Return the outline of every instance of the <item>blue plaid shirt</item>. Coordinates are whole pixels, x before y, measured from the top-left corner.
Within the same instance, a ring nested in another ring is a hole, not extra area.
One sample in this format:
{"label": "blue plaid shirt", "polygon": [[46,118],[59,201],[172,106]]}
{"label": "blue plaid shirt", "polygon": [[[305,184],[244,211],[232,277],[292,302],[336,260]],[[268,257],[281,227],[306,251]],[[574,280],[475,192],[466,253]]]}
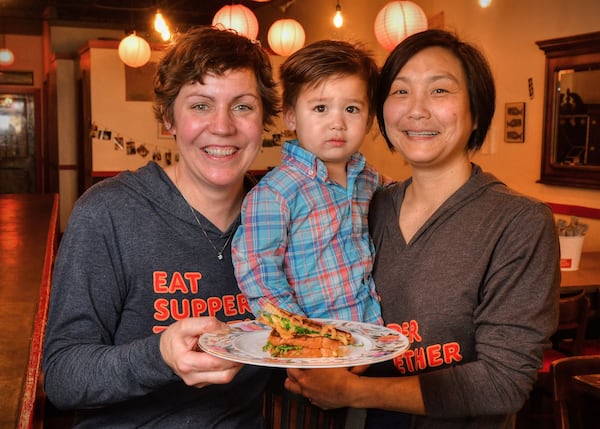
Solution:
{"label": "blue plaid shirt", "polygon": [[296,141],[284,142],[282,150],[282,163],[266,175],[247,195],[242,208],[242,224],[237,230],[232,247],[233,262],[239,286],[248,299],[252,311],[257,314],[266,299],[287,310],[315,318],[329,318],[382,324],[379,302],[371,273],[374,253],[374,247],[369,235],[367,221],[370,200],[378,185],[379,174],[366,164],[364,156],[358,153],[352,156],[347,165],[347,188],[328,179],[326,165],[313,154],[300,147]]}

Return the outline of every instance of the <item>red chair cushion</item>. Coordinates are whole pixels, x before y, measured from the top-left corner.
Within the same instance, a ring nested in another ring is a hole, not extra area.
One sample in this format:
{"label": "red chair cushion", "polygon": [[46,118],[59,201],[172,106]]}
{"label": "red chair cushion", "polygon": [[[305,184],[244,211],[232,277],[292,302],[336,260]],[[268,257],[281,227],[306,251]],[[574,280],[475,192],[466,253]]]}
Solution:
{"label": "red chair cushion", "polygon": [[568,356],[554,349],[548,349],[544,351],[542,364],[542,368],[538,371],[541,373],[550,374],[550,367],[553,361]]}

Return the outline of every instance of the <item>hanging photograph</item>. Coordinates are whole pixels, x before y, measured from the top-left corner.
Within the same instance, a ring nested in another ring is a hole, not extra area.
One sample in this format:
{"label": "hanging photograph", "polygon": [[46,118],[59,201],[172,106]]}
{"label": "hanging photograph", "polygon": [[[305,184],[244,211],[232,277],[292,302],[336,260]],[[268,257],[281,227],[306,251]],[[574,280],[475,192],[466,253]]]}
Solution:
{"label": "hanging photograph", "polygon": [[511,103],[506,103],[505,114],[505,134],[504,141],[510,143],[524,143],[525,119],[525,102],[513,102]]}

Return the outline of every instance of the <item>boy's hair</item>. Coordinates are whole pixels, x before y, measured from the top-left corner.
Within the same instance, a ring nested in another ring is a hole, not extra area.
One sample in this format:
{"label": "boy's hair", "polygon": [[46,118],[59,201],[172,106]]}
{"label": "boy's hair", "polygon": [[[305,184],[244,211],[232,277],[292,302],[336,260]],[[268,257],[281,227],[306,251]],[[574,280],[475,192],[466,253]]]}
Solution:
{"label": "boy's hair", "polygon": [[395,150],[387,136],[383,112],[383,108],[391,87],[397,75],[410,59],[424,49],[432,47],[441,47],[453,54],[460,62],[465,73],[469,95],[472,118],[476,125],[468,141],[467,148],[471,152],[480,149],[486,137],[495,109],[495,90],[494,79],[489,64],[481,51],[471,44],[462,41],[453,33],[442,30],[433,29],[417,33],[406,38],[391,52],[382,68],[379,87],[377,93],[377,117],[380,131],[384,137],[389,148]]}
{"label": "boy's hair", "polygon": [[292,54],[280,67],[280,76],[283,92],[283,105],[288,108],[295,106],[301,90],[306,86],[310,87],[318,85],[333,76],[357,76],[364,80],[366,84],[369,107],[369,117],[373,118],[376,112],[375,101],[375,94],[378,82],[379,70],[369,51],[360,45],[337,40],[321,40],[308,45]]}
{"label": "boy's hair", "polygon": [[166,121],[173,124],[174,118],[173,106],[176,98],[183,85],[196,82],[202,83],[205,76],[209,74],[220,76],[231,70],[251,70],[256,77],[263,108],[263,125],[273,125],[273,119],[279,112],[279,101],[276,84],[273,78],[271,64],[267,54],[259,44],[230,30],[225,30],[207,26],[193,28],[179,36],[167,49],[159,63],[154,78],[154,93],[155,97],[154,108],[155,117],[160,121]]}

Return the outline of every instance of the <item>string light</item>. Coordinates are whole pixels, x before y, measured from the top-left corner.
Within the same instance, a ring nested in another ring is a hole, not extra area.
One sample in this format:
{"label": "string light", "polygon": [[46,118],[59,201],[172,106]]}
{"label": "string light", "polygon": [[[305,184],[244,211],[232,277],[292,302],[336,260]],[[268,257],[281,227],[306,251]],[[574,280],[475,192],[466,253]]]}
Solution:
{"label": "string light", "polygon": [[333,19],[333,23],[336,28],[341,28],[343,24],[343,17],[341,11],[341,6],[338,0],[336,6],[336,11]]}

